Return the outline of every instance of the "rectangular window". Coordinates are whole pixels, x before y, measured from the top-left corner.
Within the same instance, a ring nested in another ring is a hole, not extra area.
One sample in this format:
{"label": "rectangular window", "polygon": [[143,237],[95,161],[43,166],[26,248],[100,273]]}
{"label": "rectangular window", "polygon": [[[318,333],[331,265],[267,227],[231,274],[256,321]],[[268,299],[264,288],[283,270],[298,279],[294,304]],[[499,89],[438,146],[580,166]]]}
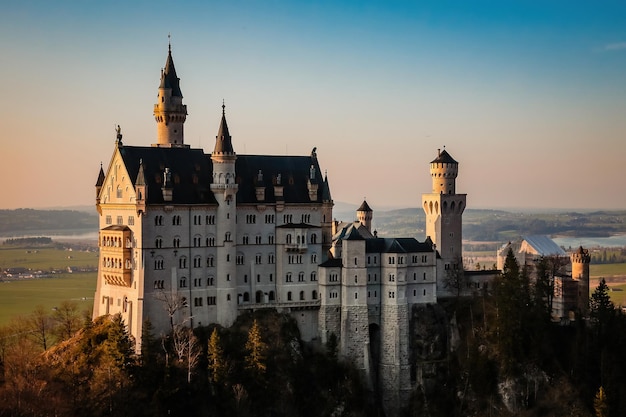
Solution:
{"label": "rectangular window", "polygon": [[134,225],[134,216],[128,216],[128,225]]}
{"label": "rectangular window", "polygon": [[116,223],[117,221],[117,225],[123,225],[123,216],[117,216]]}
{"label": "rectangular window", "polygon": [[107,215],[105,219],[106,224],[108,225],[112,224],[112,217],[109,215]]}
{"label": "rectangular window", "polygon": [[207,305],[216,305],[216,297],[214,296],[211,296],[207,297]]}

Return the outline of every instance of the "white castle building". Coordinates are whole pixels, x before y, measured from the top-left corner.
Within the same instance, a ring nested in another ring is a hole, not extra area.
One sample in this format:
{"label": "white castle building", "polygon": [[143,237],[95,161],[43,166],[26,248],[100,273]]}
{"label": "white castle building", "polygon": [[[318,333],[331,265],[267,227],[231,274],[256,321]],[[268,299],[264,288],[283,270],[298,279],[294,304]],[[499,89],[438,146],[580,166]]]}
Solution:
{"label": "white castle building", "polygon": [[195,327],[212,323],[230,326],[242,310],[270,307],[288,311],[297,309],[296,317],[305,341],[317,337],[317,318],[319,306],[318,264],[325,261],[331,242],[332,203],[327,179],[323,178],[315,152],[303,156],[236,155],[228,128],[224,105],[213,152],[207,156],[201,149],[193,149],[184,142],[183,128],[187,113],[170,49],[162,76],[154,111],[157,127],[157,141],[151,146],[128,146],[123,143],[119,127],[115,148],[106,172],[101,168],[96,187],[96,204],[99,215],[100,260],[93,316],[121,313],[132,334],[140,344],[143,322],[149,319],[157,333],[169,332],[174,323]]}
{"label": "white castle building", "polygon": [[379,238],[371,230],[373,212],[365,201],[357,211],[357,222],[340,224],[332,218],[333,203],[327,178],[322,176],[315,148],[308,156],[237,155],[227,124],[224,104],[212,154],[185,144],[183,129],[187,113],[170,48],[161,78],[154,114],[157,126],[157,141],[150,146],[129,146],[123,143],[119,126],[113,154],[106,170],[101,167],[96,186],[96,205],[99,215],[100,258],[93,316],[120,313],[139,346],[145,321],[149,319],[156,335],[169,333],[176,326],[198,327],[214,323],[229,327],[241,312],[269,308],[289,313],[297,320],[303,341],[327,342],[332,334],[338,339],[339,354],[360,369],[368,382],[380,390],[387,415],[394,415],[399,405],[406,403],[415,378],[410,359],[411,312],[415,307],[436,303],[438,297],[450,295],[443,282],[448,271],[462,268],[462,216],[466,203],[466,194],[456,194],[457,162],[443,149],[430,164],[432,190],[421,198],[426,217],[426,241],[420,242],[414,238]]}

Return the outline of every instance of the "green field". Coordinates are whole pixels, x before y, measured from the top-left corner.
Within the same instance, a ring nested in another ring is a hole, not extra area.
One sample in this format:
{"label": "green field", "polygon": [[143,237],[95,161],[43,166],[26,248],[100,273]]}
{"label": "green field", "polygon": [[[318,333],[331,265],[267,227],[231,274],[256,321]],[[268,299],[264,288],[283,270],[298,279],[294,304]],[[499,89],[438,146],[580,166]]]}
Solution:
{"label": "green field", "polygon": [[30,268],[34,270],[41,270],[45,271],[53,269],[64,269],[70,266],[85,267],[98,265],[98,256],[97,252],[74,251],[47,247],[39,248],[18,248],[10,246],[0,246],[0,269],[12,268],[17,267]]}
{"label": "green field", "polygon": [[28,315],[34,310],[36,306],[41,305],[47,310],[59,305],[61,301],[68,300],[76,301],[81,311],[86,310],[91,311],[93,306],[93,300],[96,284],[97,273],[91,273],[61,274],[51,278],[37,279],[28,279],[17,281],[0,282],[0,326],[7,324],[13,316]]}
{"label": "green field", "polygon": [[[622,284],[618,285],[609,285],[610,290],[609,295],[612,302],[617,306],[626,306],[626,284]],[[595,289],[594,287],[591,292]]]}
{"label": "green field", "polygon": [[626,276],[626,263],[616,263],[612,264],[590,264],[590,273],[591,277],[608,277],[618,275],[622,275]]}

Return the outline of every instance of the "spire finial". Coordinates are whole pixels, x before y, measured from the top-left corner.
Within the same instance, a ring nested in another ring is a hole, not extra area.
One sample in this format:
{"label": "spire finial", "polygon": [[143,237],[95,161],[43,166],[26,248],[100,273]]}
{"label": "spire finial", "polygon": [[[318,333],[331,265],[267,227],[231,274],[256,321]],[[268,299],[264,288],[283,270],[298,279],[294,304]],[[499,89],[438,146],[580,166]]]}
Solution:
{"label": "spire finial", "polygon": [[168,52],[171,53],[171,33],[168,32]]}
{"label": "spire finial", "polygon": [[223,116],[225,116],[225,103],[223,98],[222,110],[223,108]]}

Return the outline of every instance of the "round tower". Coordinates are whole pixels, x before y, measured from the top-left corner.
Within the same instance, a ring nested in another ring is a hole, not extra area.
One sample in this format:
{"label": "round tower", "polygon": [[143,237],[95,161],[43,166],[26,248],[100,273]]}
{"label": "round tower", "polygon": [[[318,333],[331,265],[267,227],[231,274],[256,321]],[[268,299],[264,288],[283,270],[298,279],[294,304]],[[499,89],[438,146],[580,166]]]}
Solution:
{"label": "round tower", "polygon": [[581,246],[577,250],[570,255],[572,268],[572,279],[578,282],[578,309],[584,317],[588,316],[589,308],[589,268],[591,257],[588,251]]}
{"label": "round tower", "polygon": [[154,106],[154,114],[157,125],[157,143],[152,146],[165,147],[184,147],[184,141],[183,128],[187,113],[186,105],[182,103],[182,93],[180,87],[179,79],[176,73],[171,52],[171,43],[168,49],[168,54],[165,67],[161,72],[161,78],[158,93],[158,101]]}
{"label": "round tower", "polygon": [[[430,237],[438,250],[445,271],[463,268],[462,261],[462,215],[466,206],[466,194],[456,194],[455,181],[458,174],[458,162],[453,159],[444,148],[443,152],[439,150],[436,158],[430,162],[430,172],[432,180],[432,192],[422,195],[422,204],[426,219],[426,237]],[[445,297],[453,295],[443,283],[437,283],[437,297]],[[446,274],[441,274],[443,279]]]}
{"label": "round tower", "polygon": [[458,174],[458,162],[451,157],[445,149],[441,152],[438,148],[438,157],[430,162],[430,170],[432,181],[432,194],[455,194],[455,180]]}
{"label": "round tower", "polygon": [[369,206],[365,199],[357,211],[357,219],[371,234],[371,227],[373,216],[373,210]]}

